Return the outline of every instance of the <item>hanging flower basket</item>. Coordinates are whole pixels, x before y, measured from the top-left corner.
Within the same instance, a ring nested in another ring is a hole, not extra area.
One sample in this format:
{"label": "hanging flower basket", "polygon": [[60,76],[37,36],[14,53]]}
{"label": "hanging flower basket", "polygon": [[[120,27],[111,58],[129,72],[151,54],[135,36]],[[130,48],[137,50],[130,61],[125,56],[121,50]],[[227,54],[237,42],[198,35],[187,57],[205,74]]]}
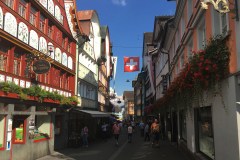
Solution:
{"label": "hanging flower basket", "polygon": [[219,35],[209,40],[208,44],[204,50],[193,51],[193,57],[186,63],[184,67],[178,75],[171,83],[164,96],[159,99],[153,106],[153,108],[146,108],[146,112],[154,112],[158,107],[163,106],[168,106],[172,103],[176,103],[185,107],[190,105],[191,107],[194,97],[202,96],[203,92],[210,89],[216,88],[215,86],[218,84],[229,75],[229,69],[230,53],[229,49],[226,44],[227,38]]}

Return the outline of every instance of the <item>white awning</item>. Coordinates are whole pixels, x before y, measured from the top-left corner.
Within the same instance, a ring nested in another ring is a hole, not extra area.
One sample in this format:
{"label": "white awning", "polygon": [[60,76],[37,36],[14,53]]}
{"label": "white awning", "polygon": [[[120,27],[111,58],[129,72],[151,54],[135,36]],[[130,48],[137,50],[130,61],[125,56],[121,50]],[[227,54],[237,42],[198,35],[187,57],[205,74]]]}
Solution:
{"label": "white awning", "polygon": [[110,117],[110,114],[103,112],[91,110],[83,110],[75,108],[74,110],[84,113],[88,114],[92,117],[96,118],[97,117]]}

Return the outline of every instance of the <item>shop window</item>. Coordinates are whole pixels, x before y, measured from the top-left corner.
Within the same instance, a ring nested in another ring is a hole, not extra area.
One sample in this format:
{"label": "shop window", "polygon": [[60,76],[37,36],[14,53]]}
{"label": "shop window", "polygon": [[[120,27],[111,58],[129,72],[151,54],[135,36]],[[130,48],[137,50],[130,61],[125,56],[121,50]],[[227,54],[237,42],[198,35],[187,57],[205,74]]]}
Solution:
{"label": "shop window", "polygon": [[51,135],[50,136],[51,130],[51,116],[47,115],[39,115],[35,116],[35,127],[34,132],[32,138],[33,138],[35,142],[43,140],[49,139]]}
{"label": "shop window", "polygon": [[4,115],[0,115],[0,150],[4,148],[4,138],[5,136],[4,137],[5,133],[4,135],[5,129],[5,116]]}
{"label": "shop window", "polygon": [[197,130],[198,150],[205,155],[212,159],[214,159],[214,140],[213,133],[212,118],[211,107],[202,107],[196,110],[197,124]]}
{"label": "shop window", "polygon": [[26,119],[26,116],[14,116],[13,119],[13,143],[17,143],[21,144],[25,143],[26,127],[26,122],[25,124]]}

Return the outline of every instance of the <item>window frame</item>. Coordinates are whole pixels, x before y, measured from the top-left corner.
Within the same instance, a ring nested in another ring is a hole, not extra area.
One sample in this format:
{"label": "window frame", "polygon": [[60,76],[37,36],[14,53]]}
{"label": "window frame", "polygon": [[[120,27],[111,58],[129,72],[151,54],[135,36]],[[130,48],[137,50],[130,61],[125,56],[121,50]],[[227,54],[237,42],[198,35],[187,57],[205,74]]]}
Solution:
{"label": "window frame", "polygon": [[5,4],[10,8],[13,9],[14,5],[14,0],[5,0]]}
{"label": "window frame", "polygon": [[26,11],[27,9],[26,4],[24,4],[22,0],[20,0],[18,6],[18,14],[25,19],[26,19]]}
{"label": "window frame", "polygon": [[37,10],[35,8],[31,7],[29,17],[29,23],[33,25],[35,28],[37,24],[36,25],[37,14]]}
{"label": "window frame", "polygon": [[[23,54],[19,53],[17,53],[15,52],[16,50],[14,52],[13,68],[13,74],[16,75],[21,76],[21,66],[22,58]],[[19,54],[21,56],[19,57],[15,57],[15,54]],[[14,62],[18,62],[17,65],[16,67],[15,65],[16,63]]]}
{"label": "window frame", "polygon": [[46,19],[43,15],[40,14],[39,21],[39,30],[43,32],[44,33],[45,33],[45,29]]}
{"label": "window frame", "polygon": [[206,24],[204,20],[205,19],[201,19],[201,20],[198,25],[197,31],[198,39],[198,49],[200,50],[205,48],[206,44]]}

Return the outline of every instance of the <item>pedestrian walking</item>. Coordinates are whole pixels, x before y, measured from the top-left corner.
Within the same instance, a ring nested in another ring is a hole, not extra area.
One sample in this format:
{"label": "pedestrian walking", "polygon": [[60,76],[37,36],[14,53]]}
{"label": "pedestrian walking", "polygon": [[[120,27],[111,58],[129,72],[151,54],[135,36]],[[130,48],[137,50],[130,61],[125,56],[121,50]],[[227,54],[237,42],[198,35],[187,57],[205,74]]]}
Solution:
{"label": "pedestrian walking", "polygon": [[150,141],[150,130],[149,123],[147,123],[144,128],[144,141]]}
{"label": "pedestrian walking", "polygon": [[143,138],[144,136],[144,127],[145,125],[142,120],[139,124],[140,129],[140,133]]}
{"label": "pedestrian walking", "polygon": [[131,143],[132,141],[132,137],[133,129],[130,123],[129,124],[129,125],[127,129],[128,133],[128,143]]}
{"label": "pedestrian walking", "polygon": [[159,142],[160,134],[159,136],[160,132],[160,127],[157,119],[155,119],[151,126],[151,133],[153,137],[151,138],[153,138],[152,141],[152,147],[156,145],[157,146],[159,146]]}
{"label": "pedestrian walking", "polygon": [[107,129],[108,123],[107,125],[104,121],[103,124],[101,127],[102,133],[102,137],[105,142],[107,139]]}
{"label": "pedestrian walking", "polygon": [[83,127],[85,128],[82,128],[81,134],[83,142],[83,147],[88,147],[88,133],[89,135],[88,131],[88,127],[86,126]]}
{"label": "pedestrian walking", "polygon": [[118,141],[120,132],[120,126],[116,123],[118,122],[114,122],[113,128],[112,128],[115,140],[115,144],[118,145]]}

